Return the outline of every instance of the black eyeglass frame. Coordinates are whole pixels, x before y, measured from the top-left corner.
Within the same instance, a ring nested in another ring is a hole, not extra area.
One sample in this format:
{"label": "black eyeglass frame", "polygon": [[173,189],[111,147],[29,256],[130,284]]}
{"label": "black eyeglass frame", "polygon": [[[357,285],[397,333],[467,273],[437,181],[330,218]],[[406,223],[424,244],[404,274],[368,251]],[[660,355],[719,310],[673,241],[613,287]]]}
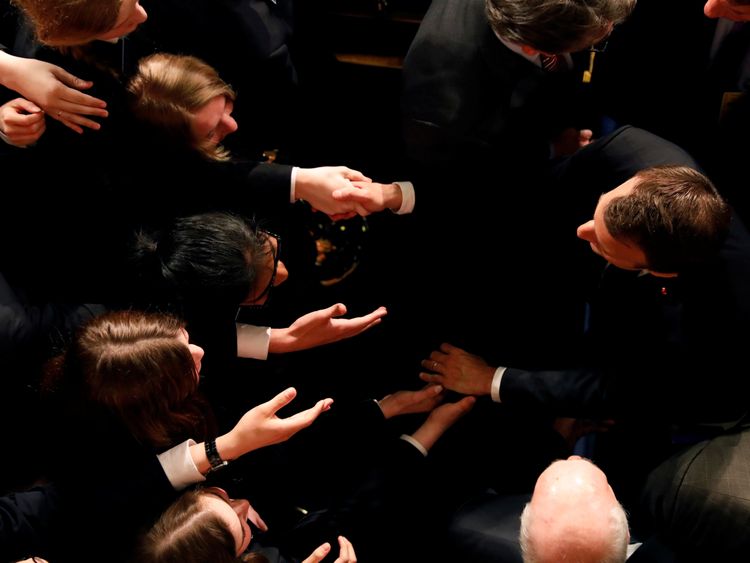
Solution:
{"label": "black eyeglass frame", "polygon": [[588,52],[603,53],[607,50],[609,41],[609,36],[595,44],[591,45]]}
{"label": "black eyeglass frame", "polygon": [[[266,239],[270,244],[274,262],[272,274],[268,284],[263,290],[263,291],[251,300],[245,303],[245,307],[251,307],[260,308],[266,304],[256,302],[268,295],[274,287],[275,279],[277,274],[281,251],[281,237],[275,233],[259,228],[257,232],[265,235]],[[270,239],[275,239],[276,243],[275,250],[273,244],[270,243]]]}

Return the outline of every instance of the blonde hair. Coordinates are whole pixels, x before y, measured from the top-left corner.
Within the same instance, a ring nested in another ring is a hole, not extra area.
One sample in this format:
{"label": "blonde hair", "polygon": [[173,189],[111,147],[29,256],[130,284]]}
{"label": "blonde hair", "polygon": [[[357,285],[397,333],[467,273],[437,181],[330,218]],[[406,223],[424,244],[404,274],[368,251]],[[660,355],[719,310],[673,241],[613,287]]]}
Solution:
{"label": "blonde hair", "polygon": [[59,47],[66,47],[82,45],[91,41],[93,37],[107,32],[116,26],[122,0],[13,0],[13,3],[20,7],[33,25],[37,38],[43,44]]}
{"label": "blonde hair", "polygon": [[131,97],[131,109],[137,118],[159,130],[170,139],[180,144],[197,150],[209,159],[223,161],[228,160],[231,156],[226,149],[205,139],[197,139],[192,131],[191,126],[195,113],[217,96],[224,96],[233,101],[236,95],[231,87],[221,79],[214,68],[197,58],[190,56],[158,53],[144,58],[139,62],[138,73],[128,82],[127,89]]}

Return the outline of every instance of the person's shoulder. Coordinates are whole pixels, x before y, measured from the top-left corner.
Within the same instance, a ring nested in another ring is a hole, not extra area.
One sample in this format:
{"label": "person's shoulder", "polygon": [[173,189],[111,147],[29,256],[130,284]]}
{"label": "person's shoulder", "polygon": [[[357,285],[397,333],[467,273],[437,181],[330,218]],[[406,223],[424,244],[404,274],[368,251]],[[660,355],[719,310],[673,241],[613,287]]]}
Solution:
{"label": "person's shoulder", "polygon": [[459,59],[469,59],[479,48],[478,33],[484,34],[490,27],[485,13],[483,0],[434,0],[426,13],[410,49],[410,55],[417,53],[429,53],[440,51],[441,55]]}

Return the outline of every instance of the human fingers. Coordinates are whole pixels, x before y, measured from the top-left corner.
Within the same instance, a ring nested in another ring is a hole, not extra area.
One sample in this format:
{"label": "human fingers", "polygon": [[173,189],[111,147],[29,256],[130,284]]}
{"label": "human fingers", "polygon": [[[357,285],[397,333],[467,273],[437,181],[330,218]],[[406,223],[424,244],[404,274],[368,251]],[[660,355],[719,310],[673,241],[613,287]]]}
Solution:
{"label": "human fingers", "polygon": [[18,98],[10,101],[9,104],[12,107],[25,112],[26,116],[30,118],[33,116],[43,116],[43,110],[38,106],[34,103],[24,98]]}
{"label": "human fingers", "polygon": [[351,169],[347,167],[341,167],[341,171],[345,178],[351,181],[360,181],[371,182],[372,180],[361,172],[360,171]]}
{"label": "human fingers", "polygon": [[83,133],[82,126],[93,130],[99,130],[102,126],[97,122],[80,115],[62,110],[58,110],[50,115],[78,133]]}
{"label": "human fingers", "polygon": [[356,555],[353,547],[350,541],[343,536],[339,536],[338,539],[340,551],[339,552],[339,556],[334,563],[357,563]]}
{"label": "human fingers", "polygon": [[333,221],[339,221],[349,219],[359,214],[355,211],[351,211],[349,212],[329,215],[330,219]]}
{"label": "human fingers", "polygon": [[388,312],[386,307],[382,306],[368,314],[351,320],[358,320],[362,321],[366,323],[370,323],[373,321],[378,320],[387,315]]}
{"label": "human fingers", "polygon": [[275,396],[275,397],[265,403],[264,406],[269,410],[271,414],[275,414],[279,410],[290,403],[295,398],[297,393],[295,387],[289,387]]}
{"label": "human fingers", "polygon": [[257,527],[262,531],[268,531],[268,526],[259,514],[251,504],[248,510],[248,519]]}
{"label": "human fingers", "polygon": [[367,191],[359,187],[355,184],[352,186],[338,189],[332,192],[332,198],[337,201],[342,202],[342,201],[365,204],[370,202],[373,196]]}
{"label": "human fingers", "polygon": [[346,306],[342,303],[337,303],[326,309],[324,311],[327,317],[332,318],[341,316],[346,314],[347,310]]}
{"label": "human fingers", "polygon": [[285,419],[284,422],[295,432],[312,424],[321,413],[328,411],[333,403],[333,399],[327,398],[319,401],[311,408],[295,414]]}
{"label": "human fingers", "polygon": [[[65,85],[78,90],[87,89],[93,86],[93,82],[79,78],[71,73],[60,67],[51,64],[52,67],[51,72],[54,77]],[[90,98],[97,101],[102,104],[101,107],[105,107],[106,103],[91,96],[87,96]]]}
{"label": "human fingers", "polygon": [[331,548],[330,544],[327,542],[315,549],[315,550],[309,557],[305,559],[302,563],[317,563],[323,560],[329,553]]}
{"label": "human fingers", "polygon": [[452,353],[459,352],[464,352],[464,350],[448,343],[442,343],[439,348],[441,352],[442,352],[447,355]]}
{"label": "human fingers", "polygon": [[432,373],[420,372],[419,377],[421,380],[431,384],[434,384],[442,386],[445,378],[446,377],[442,375],[437,373]]}

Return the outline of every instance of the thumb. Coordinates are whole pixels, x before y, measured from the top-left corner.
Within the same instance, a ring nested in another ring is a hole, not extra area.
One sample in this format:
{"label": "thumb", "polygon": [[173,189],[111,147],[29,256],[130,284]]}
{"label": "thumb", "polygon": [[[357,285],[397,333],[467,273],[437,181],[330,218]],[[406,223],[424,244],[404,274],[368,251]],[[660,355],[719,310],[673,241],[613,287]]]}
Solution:
{"label": "thumb", "polygon": [[28,113],[32,113],[33,114],[42,112],[42,109],[32,102],[24,98],[17,98],[14,102],[14,106]]}
{"label": "thumb", "polygon": [[338,317],[346,314],[347,310],[346,306],[342,303],[338,303],[328,308],[327,312],[329,313],[330,317]]}
{"label": "thumb", "polygon": [[283,391],[277,395],[272,399],[265,404],[275,413],[282,408],[291,402],[295,398],[297,393],[295,387],[290,387]]}
{"label": "thumb", "polygon": [[53,72],[53,75],[59,80],[66,85],[78,89],[87,89],[93,86],[93,82],[81,79],[61,68],[57,67]]}
{"label": "thumb", "polygon": [[303,563],[317,563],[323,560],[329,552],[331,548],[330,544],[327,542],[317,548],[308,558],[303,561]]}

